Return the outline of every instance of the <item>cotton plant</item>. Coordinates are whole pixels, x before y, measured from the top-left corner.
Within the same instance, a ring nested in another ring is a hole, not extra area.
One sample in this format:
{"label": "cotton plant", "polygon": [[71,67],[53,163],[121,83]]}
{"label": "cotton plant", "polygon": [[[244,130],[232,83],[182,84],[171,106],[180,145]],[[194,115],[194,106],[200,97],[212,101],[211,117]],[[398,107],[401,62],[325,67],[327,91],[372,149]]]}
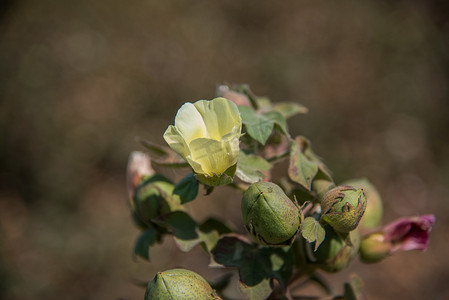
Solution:
{"label": "cotton plant", "polygon": [[[264,97],[256,97],[246,85],[222,85],[217,90],[217,98],[186,103],[179,108],[174,119],[174,125],[170,125],[163,135],[167,145],[158,145],[142,140],[147,152],[135,151],[130,154],[127,172],[127,183],[132,218],[141,232],[134,246],[134,256],[150,261],[150,248],[160,242],[164,236],[172,236],[180,251],[187,252],[199,244],[210,258],[210,266],[225,268],[230,274],[238,273],[238,282],[234,288],[240,291],[242,299],[322,299],[322,295],[303,295],[301,288],[310,283],[317,283],[327,295],[325,299],[363,299],[362,279],[352,275],[340,293],[336,292],[325,280],[323,273],[335,273],[350,267],[351,262],[359,257],[362,262],[373,263],[381,261],[396,252],[414,250],[426,251],[435,217],[431,215],[406,217],[382,227],[383,207],[379,192],[367,178],[353,179],[337,184],[327,166],[312,150],[310,141],[302,136],[291,137],[285,120],[296,115],[306,113],[308,109],[296,103],[274,103]],[[212,283],[193,271],[179,268],[160,271],[149,277],[144,299],[231,299],[225,291],[233,282],[230,275]],[[185,204],[196,199],[201,185],[210,194],[225,185],[234,188],[242,195],[228,201],[241,201],[241,216],[246,228],[236,228],[225,220],[212,217],[202,220],[194,220]],[[186,168],[192,172],[176,182],[156,172],[152,165],[168,168]],[[285,161],[286,168],[281,176],[273,177],[271,171],[274,166]]]}

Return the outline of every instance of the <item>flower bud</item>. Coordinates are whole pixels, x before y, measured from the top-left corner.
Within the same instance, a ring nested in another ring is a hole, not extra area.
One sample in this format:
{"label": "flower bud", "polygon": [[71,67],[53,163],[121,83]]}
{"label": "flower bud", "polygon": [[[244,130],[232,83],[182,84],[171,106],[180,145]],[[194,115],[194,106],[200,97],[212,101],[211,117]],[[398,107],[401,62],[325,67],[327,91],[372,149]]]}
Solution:
{"label": "flower bud", "polygon": [[360,258],[363,262],[368,263],[373,263],[378,262],[390,255],[390,243],[386,242],[383,234],[381,233],[374,233],[366,237],[361,241],[360,250]]}
{"label": "flower bud", "polygon": [[360,179],[355,179],[347,181],[343,184],[355,187],[355,188],[362,189],[366,197],[367,201],[366,209],[364,214],[360,222],[360,227],[367,229],[371,229],[375,228],[380,225],[382,219],[383,211],[382,199],[378,191],[374,185],[370,183],[367,179],[364,178]]}
{"label": "flower bud", "polygon": [[278,185],[270,182],[258,182],[251,185],[244,194],[241,203],[243,219],[248,232],[255,238],[257,242],[263,245],[274,246],[282,246],[289,245],[293,242],[301,224],[302,217],[302,213],[300,209],[284,192]]}
{"label": "flower bud", "polygon": [[174,185],[166,178],[159,174],[156,174],[148,176],[144,176],[135,190],[135,194],[133,198],[135,212],[145,224],[150,224],[152,219],[156,218],[157,216],[177,210],[184,210],[178,195],[173,195]]}
{"label": "flower bud", "polygon": [[162,272],[158,272],[154,278],[149,283],[146,289],[145,296],[145,300],[162,300],[185,299],[192,299],[217,300],[221,299],[212,288],[206,280],[197,273],[184,269],[174,269]]}
{"label": "flower bud", "polygon": [[327,192],[324,196],[321,203],[322,213],[321,220],[326,222],[333,227],[336,231],[346,233],[355,229],[358,225],[365,211],[367,201],[362,189],[357,189],[350,186],[343,185],[335,188]]}
{"label": "flower bud", "polygon": [[230,100],[239,106],[251,106],[251,103],[248,97],[248,96],[241,92],[238,92],[232,89],[227,85],[219,85],[217,89],[217,95],[226,99]]}
{"label": "flower bud", "polygon": [[368,263],[372,263],[377,262],[390,255],[398,251],[420,250],[422,251],[426,250],[428,245],[430,232],[435,222],[435,215],[425,215],[420,217],[415,217],[401,218],[398,220],[385,226],[381,231],[373,233],[363,238],[360,249],[361,261]]}
{"label": "flower bud", "polygon": [[337,233],[331,226],[327,225],[325,227],[326,234],[325,235],[325,239],[315,252],[312,252],[311,244],[309,243],[305,246],[309,247],[308,252],[307,252],[310,259],[315,263],[324,271],[333,273],[338,272],[347,267],[354,258],[358,252],[360,243],[360,236],[358,230],[351,231],[350,233],[346,234]]}
{"label": "flower bud", "polygon": [[148,154],[138,151],[133,151],[130,155],[128,160],[126,177],[126,181],[132,218],[135,224],[139,227],[143,229],[147,227],[147,223],[145,223],[139,215],[136,209],[135,200],[136,190],[143,178],[153,175],[156,172],[152,169],[150,157]]}
{"label": "flower bud", "polygon": [[[198,176],[198,180],[202,180],[207,184],[221,184],[221,180],[213,180],[214,177],[219,177],[236,165],[238,159],[239,149],[239,139],[241,134],[242,122],[238,108],[233,102],[224,98],[216,98],[210,101],[206,100],[201,100],[194,103],[186,103],[179,109],[175,118],[175,124],[168,127],[164,134],[164,139],[172,149],[184,158],[190,165]],[[235,174],[226,174],[231,177]]]}
{"label": "flower bud", "polygon": [[140,182],[143,176],[152,175],[156,172],[152,169],[150,157],[148,154],[138,151],[133,151],[130,155],[127,166],[126,180],[128,192],[131,198],[134,196],[136,188]]}

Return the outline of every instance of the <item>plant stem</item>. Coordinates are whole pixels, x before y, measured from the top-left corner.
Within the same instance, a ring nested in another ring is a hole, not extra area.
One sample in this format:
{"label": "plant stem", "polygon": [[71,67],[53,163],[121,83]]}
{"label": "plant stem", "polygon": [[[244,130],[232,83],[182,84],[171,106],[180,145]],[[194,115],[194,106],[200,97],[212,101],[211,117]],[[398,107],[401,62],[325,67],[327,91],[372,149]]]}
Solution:
{"label": "plant stem", "polygon": [[232,187],[242,192],[245,192],[247,189],[249,185],[243,184],[230,183],[230,184],[227,185],[231,187]]}

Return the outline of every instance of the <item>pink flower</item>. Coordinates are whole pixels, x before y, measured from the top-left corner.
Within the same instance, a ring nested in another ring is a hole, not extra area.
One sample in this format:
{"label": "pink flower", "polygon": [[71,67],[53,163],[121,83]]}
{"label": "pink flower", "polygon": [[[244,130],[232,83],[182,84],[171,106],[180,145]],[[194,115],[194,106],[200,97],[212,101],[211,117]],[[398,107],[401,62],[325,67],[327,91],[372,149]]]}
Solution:
{"label": "pink flower", "polygon": [[435,216],[430,214],[418,217],[409,217],[401,218],[396,221],[385,226],[381,231],[369,234],[363,238],[360,247],[360,254],[361,260],[367,263],[372,263],[377,262],[398,251],[418,250],[422,251],[426,250],[429,242],[429,234],[435,222]]}
{"label": "pink flower", "polygon": [[396,221],[385,226],[382,231],[384,235],[384,241],[391,243],[391,253],[398,251],[419,250],[423,251],[427,248],[429,240],[429,234],[435,222],[435,216],[430,214],[417,217],[409,217],[401,218]]}

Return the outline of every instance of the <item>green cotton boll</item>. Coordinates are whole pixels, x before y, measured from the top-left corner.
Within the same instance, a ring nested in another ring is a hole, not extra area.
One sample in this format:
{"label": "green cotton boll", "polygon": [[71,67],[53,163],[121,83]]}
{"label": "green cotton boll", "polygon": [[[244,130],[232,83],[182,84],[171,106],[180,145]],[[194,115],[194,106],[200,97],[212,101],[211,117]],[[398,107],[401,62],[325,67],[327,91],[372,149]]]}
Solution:
{"label": "green cotton boll", "polygon": [[354,259],[358,252],[360,244],[360,236],[358,230],[352,231],[348,234],[339,234],[330,226],[325,226],[326,234],[323,242],[316,251],[312,254],[321,269],[327,272],[333,273],[341,271],[348,266],[350,262]]}
{"label": "green cotton boll", "polygon": [[173,195],[174,185],[164,177],[158,174],[143,177],[136,189],[134,197],[134,202],[135,212],[143,222],[150,224],[151,220],[163,214],[178,210],[183,210],[179,196]]}
{"label": "green cotton boll", "polygon": [[248,231],[255,239],[259,243],[263,245],[274,246],[280,246],[291,245],[300,228],[302,216],[300,209],[284,192],[278,185],[268,182],[259,182],[251,185],[244,194],[241,203],[242,213],[245,225]]}
{"label": "green cotton boll", "polygon": [[184,269],[173,269],[162,272],[158,272],[154,278],[149,283],[146,289],[144,300],[174,300],[178,299],[193,300],[222,300],[220,298],[205,279],[198,274],[192,271]]}
{"label": "green cotton boll", "polygon": [[378,191],[374,185],[366,179],[362,178],[363,179],[355,179],[343,182],[346,185],[352,186],[359,189],[363,189],[365,195],[367,199],[367,204],[365,212],[360,222],[360,227],[367,229],[371,229],[375,228],[380,225],[382,219],[383,213],[383,206],[381,197]]}
{"label": "green cotton boll", "polygon": [[329,224],[337,231],[345,233],[352,231],[357,227],[365,211],[367,203],[367,200],[362,189],[357,189],[353,187],[345,185],[343,185],[332,189],[325,194],[322,200],[321,205],[322,213],[321,220]]}

